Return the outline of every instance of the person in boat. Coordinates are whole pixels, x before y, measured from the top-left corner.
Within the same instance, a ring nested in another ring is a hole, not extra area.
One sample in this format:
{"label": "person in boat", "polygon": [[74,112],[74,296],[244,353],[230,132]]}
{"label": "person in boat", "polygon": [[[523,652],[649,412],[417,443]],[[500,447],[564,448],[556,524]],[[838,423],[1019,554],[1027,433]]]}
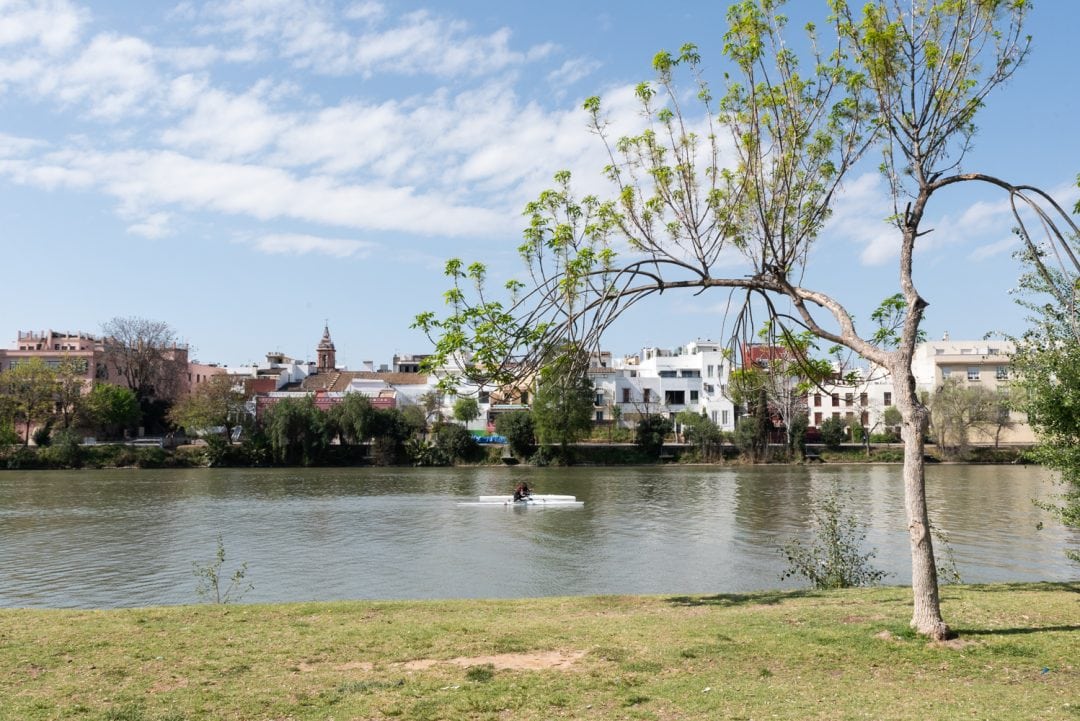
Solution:
{"label": "person in boat", "polygon": [[525,500],[531,497],[531,491],[526,482],[519,482],[514,491],[513,500],[516,502]]}

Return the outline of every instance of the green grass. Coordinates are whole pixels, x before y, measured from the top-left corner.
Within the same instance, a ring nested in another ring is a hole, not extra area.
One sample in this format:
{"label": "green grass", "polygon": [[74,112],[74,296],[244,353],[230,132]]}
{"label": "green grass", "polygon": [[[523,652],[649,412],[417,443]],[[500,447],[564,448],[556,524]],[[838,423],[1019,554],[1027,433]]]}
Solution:
{"label": "green grass", "polygon": [[577,597],[511,601],[357,602],[183,607],[96,611],[0,610],[0,720],[120,721],[422,719],[643,719],[1059,719],[1080,720],[1080,586],[1065,584],[945,587],[944,612],[961,637],[950,644],[931,644],[909,632],[910,592],[902,588],[680,597]]}

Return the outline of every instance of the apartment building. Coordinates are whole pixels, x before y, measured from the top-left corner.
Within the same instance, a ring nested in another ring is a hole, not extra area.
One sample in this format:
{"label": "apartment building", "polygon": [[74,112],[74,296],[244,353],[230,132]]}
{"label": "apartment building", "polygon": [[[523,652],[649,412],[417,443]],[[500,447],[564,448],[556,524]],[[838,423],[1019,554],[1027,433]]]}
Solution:
{"label": "apartment building", "polygon": [[[1002,340],[951,340],[947,334],[939,341],[924,342],[917,347],[911,363],[918,390],[931,394],[947,382],[955,382],[968,386],[982,387],[1007,396],[1013,376],[1010,366],[1010,357],[1015,351],[1014,343]],[[1024,414],[1013,411],[1009,415],[1010,427],[1002,428],[997,441],[1007,444],[1024,444],[1036,442],[1036,437]],[[989,442],[994,440],[989,431],[975,432],[971,439],[977,442]]]}
{"label": "apartment building", "polygon": [[[0,370],[5,370],[36,357],[50,367],[57,368],[64,362],[72,362],[84,380],[87,390],[96,381],[123,385],[124,379],[106,363],[105,343],[102,338],[83,332],[62,332],[51,330],[19,332],[14,346],[8,349],[0,349]],[[213,364],[205,364],[188,360],[188,346],[176,345],[166,351],[171,360],[182,366],[181,375],[172,382],[161,384],[181,394],[188,393],[214,375],[225,373],[225,369]]]}
{"label": "apartment building", "polygon": [[15,345],[9,349],[0,349],[0,370],[7,370],[34,358],[42,360],[48,367],[57,368],[66,361],[70,361],[82,377],[86,386],[91,386],[94,380],[106,374],[104,363],[104,351],[100,341],[92,335],[80,332],[74,333],[49,330],[38,332],[27,332],[19,331]]}
{"label": "apartment building", "polygon": [[[916,347],[912,362],[917,391],[929,398],[945,383],[951,381],[970,386],[978,385],[1000,393],[1007,393],[1013,378],[1009,360],[1016,347],[1009,341],[950,340],[947,335],[942,340],[923,342]],[[884,417],[885,412],[893,403],[892,377],[881,368],[871,367],[856,371],[850,382],[836,382],[808,392],[808,402],[811,427],[819,427],[824,420],[831,417],[860,424],[875,434],[889,429]],[[1035,442],[1035,436],[1023,413],[1012,411],[1009,418],[1011,427],[1003,428],[996,441],[1007,444],[1026,444]],[[972,441],[986,443],[995,441],[989,430],[976,430],[972,434]]]}
{"label": "apartment building", "polygon": [[651,347],[643,349],[638,355],[613,360],[608,352],[599,354],[589,372],[596,388],[595,417],[598,422],[605,422],[618,416],[628,425],[645,416],[658,414],[671,418],[685,410],[704,414],[725,431],[733,429],[735,420],[734,407],[727,395],[730,364],[721,345],[715,341],[698,339],[674,350]]}
{"label": "apartment building", "polygon": [[868,429],[871,434],[898,430],[888,425],[885,416],[886,410],[894,405],[892,381],[891,377],[884,369],[873,367],[867,369],[856,369],[846,374],[844,379],[823,384],[819,387],[811,389],[807,394],[809,425],[818,429],[824,421],[830,418],[840,419],[849,425],[856,424]]}

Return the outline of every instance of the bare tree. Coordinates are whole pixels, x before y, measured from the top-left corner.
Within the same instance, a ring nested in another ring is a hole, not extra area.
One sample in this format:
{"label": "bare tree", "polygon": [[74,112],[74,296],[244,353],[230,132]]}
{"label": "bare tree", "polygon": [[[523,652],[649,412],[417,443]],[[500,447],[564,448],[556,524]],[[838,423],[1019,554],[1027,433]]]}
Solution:
{"label": "bare tree", "polygon": [[[725,41],[725,91],[718,102],[700,73],[700,57],[693,45],[654,57],[657,83],[641,83],[636,91],[649,126],[638,135],[610,139],[598,97],[585,102],[594,130],[607,146],[611,162],[604,171],[617,193],[612,201],[573,195],[569,172],[556,174],[557,185],[525,208],[530,221],[520,250],[529,267],[530,283],[510,282],[511,302],[496,301],[485,288],[485,266],[448,263],[450,316],[419,315],[416,324],[436,340],[436,360],[468,354],[473,360],[466,373],[498,375],[512,358],[519,368],[540,362],[546,349],[567,343],[589,350],[597,348],[600,333],[637,302],[666,291],[724,289],[745,299],[736,327],[748,327],[753,300],[765,306],[774,324],[846,347],[891,374],[905,448],[903,474],[912,563],[913,628],[937,640],[951,633],[942,618],[924,483],[923,439],[929,413],[916,394],[911,362],[926,304],[915,282],[914,259],[930,198],[951,185],[981,180],[1008,191],[1018,210],[1030,206],[1056,243],[1058,225],[1071,223],[1044,193],[985,175],[958,172],[974,131],[973,118],[993,89],[1011,77],[1029,49],[1022,31],[1027,2],[947,2],[943,0],[877,0],[857,16],[842,0],[830,1],[833,36],[826,51],[812,38],[807,74],[801,72],[797,54],[784,39],[780,0],[749,0],[732,6]],[[811,246],[827,220],[839,183],[873,145],[883,149],[882,167],[892,192],[892,206],[886,213],[896,229],[899,251],[899,292],[885,318],[862,330],[839,298],[801,284]],[[697,117],[684,113],[674,74],[685,69],[693,76],[704,111]],[[729,275],[731,253],[741,254],[746,265]]]}
{"label": "bare tree", "polygon": [[105,359],[108,372],[123,380],[142,403],[154,400],[171,400],[176,398],[183,389],[187,366],[188,348],[180,344],[174,331],[167,323],[136,317],[116,317],[102,325]]}

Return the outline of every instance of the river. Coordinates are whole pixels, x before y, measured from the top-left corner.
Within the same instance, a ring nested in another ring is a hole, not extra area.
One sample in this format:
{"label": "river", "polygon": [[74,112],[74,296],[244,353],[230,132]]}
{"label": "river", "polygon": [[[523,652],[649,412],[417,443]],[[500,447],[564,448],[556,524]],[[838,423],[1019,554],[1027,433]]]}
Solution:
{"label": "river", "polygon": [[[368,599],[493,598],[594,594],[706,594],[801,586],[797,580],[779,581],[786,564],[776,548],[794,536],[807,537],[810,504],[837,487],[867,528],[866,547],[878,549],[873,564],[890,574],[885,583],[910,583],[909,556],[899,465],[826,465],[815,467],[634,467],[582,468],[89,470],[73,472],[0,472],[0,607],[134,607],[198,602],[193,564],[213,560],[219,533],[227,555],[224,576],[245,561],[252,588],[242,602]],[[955,563],[964,583],[1077,579],[1079,569],[1064,557],[1065,548],[1080,549],[1080,534],[1064,530],[1031,499],[1047,499],[1058,490],[1046,472],[1035,467],[942,465],[928,468],[928,495],[934,522],[947,534]],[[513,508],[458,505],[481,494],[507,493],[519,479],[526,479],[536,492],[573,494],[586,503],[580,508]]]}

